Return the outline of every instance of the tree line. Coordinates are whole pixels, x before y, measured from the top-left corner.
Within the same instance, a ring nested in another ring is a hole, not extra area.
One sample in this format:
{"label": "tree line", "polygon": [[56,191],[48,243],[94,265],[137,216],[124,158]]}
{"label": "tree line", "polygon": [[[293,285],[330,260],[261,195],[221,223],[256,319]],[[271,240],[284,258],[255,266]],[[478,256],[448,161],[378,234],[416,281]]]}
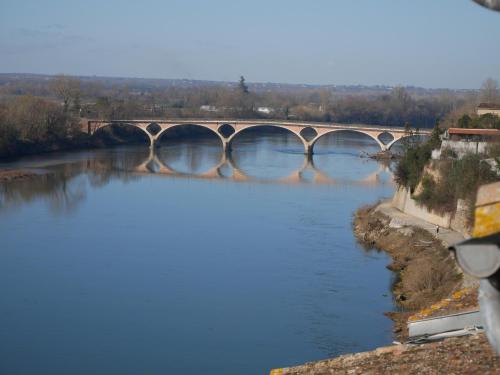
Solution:
{"label": "tree line", "polygon": [[[382,93],[365,92],[346,94],[333,88],[309,88],[252,90],[243,77],[238,82],[231,85],[225,84],[202,85],[195,87],[159,87],[152,85],[145,87],[131,86],[126,82],[105,85],[98,80],[94,81],[90,79],[82,80],[66,76],[57,76],[50,80],[22,80],[0,85],[0,98],[24,95],[32,95],[57,100],[69,110],[75,110],[82,116],[94,118],[113,119],[123,118],[200,117],[225,118],[231,117],[284,119],[402,126],[407,123],[414,127],[431,127],[439,120],[443,120],[450,113],[471,104],[476,105],[480,100],[491,102],[498,100],[498,83],[490,79],[484,82],[480,97],[469,92],[461,93],[444,90],[433,95],[411,94],[407,88],[397,87]],[[259,107],[266,107],[268,111],[259,111]]]}
{"label": "tree line", "polygon": [[0,105],[0,156],[4,157],[54,150],[75,145],[80,138],[80,119],[58,103],[47,99],[30,96],[20,96],[1,100]]}
{"label": "tree line", "polygon": [[[81,80],[66,76],[56,76],[49,80],[15,81],[0,86],[0,155],[4,156],[25,153],[27,149],[34,152],[74,146],[83,142],[79,122],[81,118],[118,119],[151,118],[262,118],[327,122],[378,124],[388,126],[401,126],[408,125],[419,128],[432,127],[440,120],[443,126],[455,125],[460,118],[463,126],[476,127],[476,120],[471,115],[478,101],[499,102],[498,83],[490,79],[485,81],[479,96],[446,92],[436,95],[412,95],[404,87],[397,87],[383,94],[342,94],[333,89],[317,88],[251,90],[243,76],[233,85],[208,85],[196,87],[154,87],[147,90],[130,89],[126,84],[105,85],[89,80]],[[260,111],[260,107],[265,107],[267,111]],[[470,121],[462,115],[470,115]]]}

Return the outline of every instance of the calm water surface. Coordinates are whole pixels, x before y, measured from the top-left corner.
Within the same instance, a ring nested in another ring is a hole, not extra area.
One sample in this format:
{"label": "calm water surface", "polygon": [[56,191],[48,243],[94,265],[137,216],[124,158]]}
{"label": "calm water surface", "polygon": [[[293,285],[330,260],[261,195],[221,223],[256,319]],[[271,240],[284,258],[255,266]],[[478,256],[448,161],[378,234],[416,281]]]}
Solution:
{"label": "calm water surface", "polygon": [[393,308],[389,292],[392,274],[384,268],[388,261],[386,255],[362,250],[356,243],[351,230],[352,212],[359,206],[390,195],[394,191],[387,168],[370,160],[359,158],[360,151],[377,151],[373,142],[363,138],[327,137],[316,146],[312,161],[304,157],[301,144],[284,134],[247,134],[235,142],[232,158],[225,158],[215,137],[166,142],[153,154],[142,146],[26,158],[7,166],[36,169],[41,176],[27,180],[0,185],[0,374],[266,374],[273,367],[289,366],[349,352],[367,350],[391,342],[391,323],[382,313]]}

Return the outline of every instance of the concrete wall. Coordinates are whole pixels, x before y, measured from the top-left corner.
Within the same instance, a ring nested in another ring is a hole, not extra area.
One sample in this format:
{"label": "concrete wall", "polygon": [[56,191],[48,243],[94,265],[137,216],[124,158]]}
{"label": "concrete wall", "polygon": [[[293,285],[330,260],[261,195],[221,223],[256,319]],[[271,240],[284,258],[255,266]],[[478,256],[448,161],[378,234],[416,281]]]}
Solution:
{"label": "concrete wall", "polygon": [[457,207],[456,212],[452,219],[450,223],[450,228],[462,234],[466,238],[470,237],[471,228],[468,227],[467,222],[467,212],[468,208],[465,200],[459,199],[457,203]]}
{"label": "concrete wall", "polygon": [[480,115],[489,114],[493,114],[499,116],[500,116],[500,109],[496,109],[482,108],[478,108],[477,110],[477,114]]}
{"label": "concrete wall", "polygon": [[485,153],[487,149],[488,143],[486,142],[464,141],[459,141],[443,140],[441,147],[441,151],[447,148],[451,149],[456,152],[458,157],[461,157],[467,153],[474,153],[476,154],[481,153]]}
{"label": "concrete wall", "polygon": [[418,206],[416,201],[412,199],[409,190],[404,188],[398,188],[393,198],[392,202],[393,206],[397,208],[401,211],[405,213],[416,217],[426,221],[444,228],[450,228],[451,222],[451,214],[440,215],[436,213],[430,211],[424,207]]}

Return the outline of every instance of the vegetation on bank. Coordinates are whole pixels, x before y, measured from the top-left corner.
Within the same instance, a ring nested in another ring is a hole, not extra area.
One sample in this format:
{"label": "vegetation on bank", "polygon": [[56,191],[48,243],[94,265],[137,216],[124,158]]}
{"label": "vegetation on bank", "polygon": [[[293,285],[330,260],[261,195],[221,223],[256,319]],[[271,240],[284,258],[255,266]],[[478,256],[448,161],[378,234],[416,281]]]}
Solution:
{"label": "vegetation on bank", "polygon": [[434,169],[438,177],[434,177],[430,174],[425,174],[421,181],[421,191],[413,197],[420,203],[433,210],[440,212],[454,212],[459,199],[465,200],[468,207],[473,208],[477,192],[481,185],[493,182],[500,179],[496,172],[492,169],[491,165],[482,160],[481,156],[473,154],[467,154],[462,159],[448,158],[444,158],[435,164]]}
{"label": "vegetation on bank", "polygon": [[398,185],[406,187],[413,193],[422,176],[425,167],[431,158],[432,150],[439,148],[441,146],[440,131],[438,124],[437,123],[434,127],[430,137],[425,143],[413,142],[410,137],[403,144],[403,152],[397,164],[395,172],[395,179]]}
{"label": "vegetation on bank", "polygon": [[479,116],[471,116],[466,114],[460,118],[457,122],[457,127],[461,128],[480,129],[496,129],[500,130],[500,117],[489,113]]}
{"label": "vegetation on bank", "polygon": [[5,157],[72,148],[86,143],[86,138],[82,136],[78,117],[57,103],[46,99],[30,96],[20,96],[7,99],[0,102],[0,157]]}
{"label": "vegetation on bank", "polygon": [[[431,210],[441,213],[454,213],[459,199],[466,201],[469,212],[469,222],[472,223],[472,211],[479,186],[492,182],[500,180],[500,174],[498,168],[500,164],[500,142],[493,143],[488,147],[486,155],[469,153],[458,159],[455,151],[448,149],[441,150],[441,156],[439,160],[431,160],[432,151],[441,147],[440,132],[439,128],[436,124],[430,139],[426,142],[419,144],[406,143],[401,157],[396,167],[395,178],[398,185],[409,189],[414,199],[422,205]],[[484,115],[474,118],[470,118],[459,125],[470,124],[488,126],[494,125],[500,120],[497,116],[489,115]],[[489,163],[484,159],[493,159],[494,163]],[[497,169],[491,166],[496,163]]]}

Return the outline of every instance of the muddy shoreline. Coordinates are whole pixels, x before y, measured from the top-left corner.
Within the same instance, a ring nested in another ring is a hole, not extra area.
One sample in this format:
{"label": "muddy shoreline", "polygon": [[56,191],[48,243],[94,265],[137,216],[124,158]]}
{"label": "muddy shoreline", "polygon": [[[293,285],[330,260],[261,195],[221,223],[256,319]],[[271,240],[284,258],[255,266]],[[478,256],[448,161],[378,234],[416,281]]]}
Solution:
{"label": "muddy shoreline", "polygon": [[0,182],[7,182],[15,180],[25,179],[33,177],[37,175],[36,173],[29,171],[18,169],[0,169]]}
{"label": "muddy shoreline", "polygon": [[[436,237],[419,227],[397,225],[390,217],[377,210],[378,204],[359,208],[354,214],[353,227],[356,238],[368,251],[385,251],[393,261],[386,267],[395,273],[396,277],[392,287],[393,298],[400,311],[385,314],[394,321],[394,334],[397,340],[404,341],[407,337],[407,322],[410,317],[449,297],[455,292],[459,291],[462,286],[462,276],[456,268],[455,262],[450,253]],[[467,304],[476,304],[473,298]]]}

